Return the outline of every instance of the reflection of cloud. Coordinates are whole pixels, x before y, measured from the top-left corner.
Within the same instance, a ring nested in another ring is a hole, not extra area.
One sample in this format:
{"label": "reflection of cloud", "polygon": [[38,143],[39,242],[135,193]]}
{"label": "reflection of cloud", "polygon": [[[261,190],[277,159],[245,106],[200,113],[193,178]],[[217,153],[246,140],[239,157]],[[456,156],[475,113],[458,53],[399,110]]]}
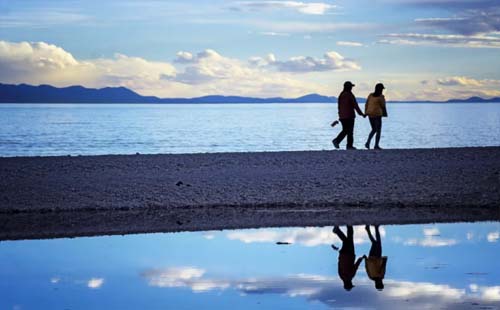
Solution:
{"label": "reflection of cloud", "polygon": [[457,244],[459,242],[455,239],[448,239],[439,237],[440,233],[439,229],[435,227],[430,228],[424,228],[423,231],[424,238],[422,239],[414,238],[410,238],[403,241],[404,245],[412,246],[416,246],[416,245],[424,247],[438,247],[449,246]]}
{"label": "reflection of cloud", "polygon": [[408,298],[418,298],[422,296],[430,297],[434,296],[442,298],[451,299],[458,299],[462,298],[465,294],[465,290],[452,288],[447,285],[439,285],[431,283],[403,282],[390,281],[387,285],[386,293],[389,297]]}
{"label": "reflection of cloud", "polygon": [[494,286],[492,287],[480,287],[481,297],[483,299],[489,301],[500,301],[500,286]]}
{"label": "reflection of cloud", "polygon": [[50,282],[54,284],[55,284],[59,283],[61,279],[58,277],[54,277],[50,279]]}
{"label": "reflection of cloud", "polygon": [[[332,227],[324,227],[320,228],[316,227],[308,227],[306,228],[272,229],[241,230],[227,233],[227,238],[231,240],[238,240],[246,243],[267,242],[271,243],[280,242],[286,242],[294,244],[299,244],[305,246],[329,245],[336,242],[341,242],[332,231]],[[354,226],[354,244],[360,244],[369,242],[369,239],[363,226]],[[380,231],[381,236],[385,236],[385,230],[381,226]]]}
{"label": "reflection of cloud", "polygon": [[433,236],[439,236],[440,234],[440,232],[438,228],[434,227],[430,228],[424,228],[423,230],[424,236],[430,237]]}
{"label": "reflection of cloud", "polygon": [[500,234],[497,230],[496,232],[492,232],[488,233],[487,238],[488,242],[497,242],[500,236]]}
{"label": "reflection of cloud", "polygon": [[91,288],[92,289],[96,289],[100,288],[103,284],[104,283],[104,279],[102,278],[91,278],[87,283],[87,287]]}
{"label": "reflection of cloud", "polygon": [[225,281],[217,280],[202,279],[202,277],[205,273],[205,270],[192,267],[173,267],[175,268],[157,269],[149,270],[143,273],[142,276],[148,279],[149,286],[164,287],[189,287],[195,292],[202,292],[217,289],[224,289],[230,285]]}
{"label": "reflection of cloud", "polygon": [[205,278],[205,270],[192,267],[176,267],[178,268],[154,269],[145,272],[141,275],[148,280],[148,285],[158,287],[184,287],[189,288],[194,292],[200,292],[217,290],[232,289],[243,295],[256,295],[277,294],[290,297],[303,297],[311,301],[319,301],[331,307],[366,307],[368,299],[372,308],[413,309],[422,309],[453,308],[474,302],[479,302],[483,305],[493,304],[500,300],[500,286],[488,287],[477,286],[468,293],[466,289],[455,288],[448,285],[420,282],[385,280],[385,291],[377,292],[372,286],[372,282],[366,278],[359,278],[355,280],[356,287],[349,293],[345,292],[338,277],[320,275],[302,274],[278,277],[231,279]]}

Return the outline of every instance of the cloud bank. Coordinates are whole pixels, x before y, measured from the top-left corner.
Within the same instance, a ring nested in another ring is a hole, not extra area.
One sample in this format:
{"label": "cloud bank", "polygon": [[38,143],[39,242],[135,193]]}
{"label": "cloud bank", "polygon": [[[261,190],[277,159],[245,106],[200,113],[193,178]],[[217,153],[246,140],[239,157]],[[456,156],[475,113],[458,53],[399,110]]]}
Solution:
{"label": "cloud bank", "polygon": [[401,281],[388,279],[384,281],[386,289],[382,292],[377,292],[367,278],[360,278],[356,279],[357,286],[350,292],[345,292],[338,277],[326,275],[304,274],[298,274],[286,276],[235,279],[222,277],[207,276],[208,272],[204,269],[195,267],[172,267],[163,269],[151,269],[140,274],[150,286],[164,288],[189,288],[195,293],[201,293],[218,290],[233,290],[245,295],[264,295],[277,294],[288,297],[301,297],[311,301],[318,301],[330,307],[363,307],[367,305],[362,301],[370,300],[370,307],[385,309],[425,309],[466,307],[474,302],[484,306],[497,304],[500,300],[500,286],[480,286],[472,283],[469,289],[452,287],[448,285],[425,282],[419,282]]}
{"label": "cloud bank", "polygon": [[[298,77],[298,74],[311,73],[360,70],[359,64],[333,51],[328,52],[321,58],[306,56],[293,57],[288,60],[277,60],[275,56],[262,58],[258,56],[249,62],[224,56],[212,49],[207,49],[196,54],[185,51],[178,52],[174,62],[152,61],[139,57],[133,57],[116,53],[113,58],[103,58],[80,60],[61,47],[43,42],[14,42],[0,41],[0,82],[7,83],[49,84],[57,86],[82,85],[89,87],[124,86],[132,89],[144,95],[153,95],[167,97],[191,97],[211,94],[234,95],[244,95],[261,97],[284,96],[298,96],[314,92],[326,93],[326,89],[324,85]],[[256,67],[255,59],[261,59],[261,64]]]}

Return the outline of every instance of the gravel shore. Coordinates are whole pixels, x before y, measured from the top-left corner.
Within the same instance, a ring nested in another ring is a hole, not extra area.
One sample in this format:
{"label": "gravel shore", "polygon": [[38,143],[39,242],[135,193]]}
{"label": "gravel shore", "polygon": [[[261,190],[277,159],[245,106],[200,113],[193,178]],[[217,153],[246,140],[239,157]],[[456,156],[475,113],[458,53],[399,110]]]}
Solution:
{"label": "gravel shore", "polygon": [[324,151],[163,155],[122,155],[67,157],[28,157],[0,158],[0,240],[146,232],[197,230],[273,226],[293,226],[347,224],[385,224],[459,221],[500,220],[500,147],[425,149],[368,151]]}

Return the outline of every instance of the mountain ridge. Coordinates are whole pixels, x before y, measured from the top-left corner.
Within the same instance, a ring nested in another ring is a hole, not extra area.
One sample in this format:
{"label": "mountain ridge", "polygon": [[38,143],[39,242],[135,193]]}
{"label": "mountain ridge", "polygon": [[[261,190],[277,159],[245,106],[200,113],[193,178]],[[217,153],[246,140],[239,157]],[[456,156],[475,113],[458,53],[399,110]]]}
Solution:
{"label": "mountain ridge", "polygon": [[[287,98],[279,97],[265,98],[238,96],[210,95],[191,98],[161,98],[154,96],[143,96],[123,86],[118,87],[88,88],[78,85],[69,86],[60,88],[45,84],[42,84],[37,86],[25,84],[6,84],[0,83],[0,103],[337,103],[337,98],[333,96],[325,96],[318,94],[309,94],[295,98]],[[389,101],[395,103],[403,103],[407,102],[422,103],[463,103],[472,102],[477,103],[496,102],[500,102],[500,97],[489,98],[473,97],[465,99],[451,99],[444,101]],[[357,98],[359,102],[364,102],[365,98]]]}

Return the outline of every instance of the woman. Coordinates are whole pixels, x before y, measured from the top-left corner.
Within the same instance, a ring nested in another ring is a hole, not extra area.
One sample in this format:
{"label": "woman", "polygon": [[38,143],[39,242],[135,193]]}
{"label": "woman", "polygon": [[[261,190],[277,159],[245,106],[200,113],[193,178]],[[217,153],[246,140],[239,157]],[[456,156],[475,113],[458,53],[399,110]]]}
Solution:
{"label": "woman", "polygon": [[374,149],[380,150],[381,148],[379,145],[381,135],[382,123],[382,117],[387,117],[385,97],[382,93],[385,88],[382,83],[376,84],[374,93],[370,94],[366,100],[365,109],[365,113],[369,118],[371,127],[371,131],[365,144],[366,149],[370,149],[370,142],[375,134],[375,144]]}

